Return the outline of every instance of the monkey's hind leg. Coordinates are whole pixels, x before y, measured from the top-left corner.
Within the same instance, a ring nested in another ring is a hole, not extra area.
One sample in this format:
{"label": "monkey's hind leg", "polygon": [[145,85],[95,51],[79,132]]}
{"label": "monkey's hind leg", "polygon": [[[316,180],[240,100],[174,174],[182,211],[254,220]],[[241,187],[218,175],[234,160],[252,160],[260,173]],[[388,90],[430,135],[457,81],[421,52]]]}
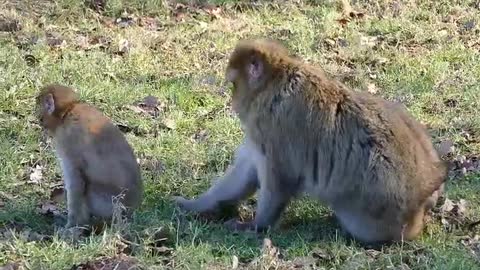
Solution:
{"label": "monkey's hind leg", "polygon": [[444,182],[438,189],[434,191],[432,195],[426,200],[425,207],[425,211],[427,212],[431,209],[435,207],[437,205],[438,201],[442,196],[444,192],[444,184],[445,186]]}
{"label": "monkey's hind leg", "polygon": [[123,193],[117,194],[101,186],[103,185],[91,185],[89,189],[87,197],[88,199],[88,204],[91,215],[91,220],[90,224],[94,233],[101,233],[103,230],[111,225],[122,224],[125,220],[129,219],[134,210],[125,205],[124,195]]}
{"label": "monkey's hind leg", "polygon": [[400,237],[404,240],[412,240],[416,238],[420,235],[423,230],[424,226],[424,208],[422,207],[410,220],[405,226],[405,227],[402,231],[402,237]]}
{"label": "monkey's hind leg", "polygon": [[258,186],[257,170],[252,160],[251,155],[245,146],[240,146],[237,152],[237,156],[233,165],[231,165],[223,177],[216,182],[209,190],[198,197],[197,199],[189,200],[179,196],[173,198],[180,207],[188,211],[201,213],[218,211],[222,206],[235,205],[241,200],[255,192]]}
{"label": "monkey's hind leg", "polygon": [[290,201],[295,196],[296,192],[295,187],[287,185],[287,186],[282,185],[291,181],[283,181],[282,176],[278,176],[272,172],[267,172],[264,179],[259,180],[261,184],[257,202],[256,213],[254,221],[248,222],[241,222],[235,219],[229,220],[224,224],[231,229],[240,231],[253,230],[257,232],[262,232],[267,230],[275,225],[284,210]]}
{"label": "monkey's hind leg", "polygon": [[372,216],[369,211],[354,209],[350,206],[345,206],[340,208],[334,208],[335,214],[344,230],[348,233],[349,237],[353,237],[358,242],[362,245],[377,245],[389,242],[393,240],[400,240],[402,225],[397,223],[395,218],[389,216],[389,211],[384,211],[386,216],[380,217]]}
{"label": "monkey's hind leg", "polygon": [[425,218],[428,214],[429,210],[433,208],[437,203],[439,199],[442,195],[444,191],[444,183],[438,189],[433,192],[431,196],[427,198],[427,199],[424,203],[419,209],[416,213],[414,213],[408,222],[405,226],[402,232],[403,239],[408,240],[412,240],[418,237],[422,232],[425,225]]}
{"label": "monkey's hind leg", "polygon": [[98,192],[91,188],[88,193],[87,197],[88,201],[88,206],[90,210],[91,215],[98,218],[102,218],[106,220],[110,219],[113,213],[113,195],[105,192]]}

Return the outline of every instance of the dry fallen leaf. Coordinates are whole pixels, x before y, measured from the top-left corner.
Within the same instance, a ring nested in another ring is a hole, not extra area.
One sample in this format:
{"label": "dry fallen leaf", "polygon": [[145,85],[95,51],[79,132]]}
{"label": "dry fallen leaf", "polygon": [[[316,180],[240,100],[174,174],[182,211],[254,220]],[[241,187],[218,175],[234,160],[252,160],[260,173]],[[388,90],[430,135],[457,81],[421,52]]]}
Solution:
{"label": "dry fallen leaf", "polygon": [[155,159],[150,157],[151,158],[145,158],[138,160],[139,165],[145,168],[145,170],[149,171],[156,174],[161,174],[165,169],[165,167],[162,161],[158,160]]}
{"label": "dry fallen leaf", "polygon": [[141,114],[145,112],[144,110],[136,106],[129,105],[125,106],[125,107],[135,112],[136,113]]}
{"label": "dry fallen leaf", "polygon": [[350,20],[346,18],[341,18],[336,21],[339,22],[342,26],[346,26]]}
{"label": "dry fallen leaf", "polygon": [[362,12],[354,10],[351,6],[348,0],[341,0],[342,18],[338,19],[337,21],[344,26],[352,19],[361,19],[365,17],[365,14]]}
{"label": "dry fallen leaf", "polygon": [[60,34],[54,32],[50,32],[46,34],[46,41],[47,45],[53,48],[62,48],[66,47],[67,43],[66,42],[61,36]]}
{"label": "dry fallen leaf", "polygon": [[465,175],[468,173],[476,172],[480,172],[480,157],[476,156],[469,156],[459,155],[461,156],[457,156],[453,161],[454,167],[451,172],[455,175]]}
{"label": "dry fallen leaf", "polygon": [[401,264],[392,268],[388,268],[388,269],[395,270],[411,270],[411,269],[407,264],[403,263],[401,263]]}
{"label": "dry fallen leaf", "polygon": [[43,167],[39,165],[36,165],[35,168],[32,169],[32,171],[29,176],[29,181],[26,183],[33,184],[38,184],[42,181],[43,177],[43,172],[42,174]]}
{"label": "dry fallen leaf", "polygon": [[456,226],[460,226],[462,227],[465,225],[467,217],[466,218],[467,210],[467,200],[461,199],[458,201],[453,201],[447,198],[445,198],[443,205],[439,209],[439,213],[435,215],[439,217],[442,224],[445,228],[449,229]]}
{"label": "dry fallen leaf", "polygon": [[367,86],[367,91],[371,94],[377,94],[378,90],[375,84],[373,83],[369,83]]}
{"label": "dry fallen leaf", "polygon": [[16,32],[21,30],[22,28],[22,27],[18,20],[6,18],[2,16],[0,18],[0,32]]}
{"label": "dry fallen leaf", "polygon": [[104,11],[107,4],[107,0],[86,0],[87,6],[92,9],[96,11],[97,12],[102,12]]}
{"label": "dry fallen leaf", "polygon": [[321,249],[318,248],[313,250],[311,256],[317,259],[319,259],[323,261],[329,261],[333,259],[331,254],[328,251]]}
{"label": "dry fallen leaf", "polygon": [[478,235],[474,235],[473,237],[471,236],[467,236],[463,239],[460,240],[463,245],[468,248],[477,261],[480,262],[480,236]]}
{"label": "dry fallen leaf", "polygon": [[129,14],[125,12],[123,13],[122,13],[121,17],[116,19],[116,24],[121,28],[125,28],[133,25],[136,23],[137,19],[133,14]]}
{"label": "dry fallen leaf", "polygon": [[65,201],[65,191],[63,187],[64,186],[55,186],[51,191],[50,196],[50,200],[57,203],[61,203],[61,202]]}
{"label": "dry fallen leaf", "polygon": [[201,142],[205,141],[208,137],[208,131],[203,129],[202,129],[200,130],[199,130],[194,134],[191,136],[191,140],[194,142]]}
{"label": "dry fallen leaf", "polygon": [[122,39],[119,41],[117,54],[122,55],[127,54],[130,50],[130,45],[129,41],[125,39]]}
{"label": "dry fallen leaf", "polygon": [[143,100],[136,102],[132,105],[127,105],[126,107],[131,110],[137,113],[149,115],[155,118],[159,116],[159,113],[164,111],[166,107],[165,103],[160,103],[157,97],[152,96],[148,96],[143,99]]}
{"label": "dry fallen leaf", "polygon": [[453,98],[451,98],[444,100],[445,107],[446,106],[452,108],[457,107],[458,103],[458,100],[457,100]]}
{"label": "dry fallen leaf", "polygon": [[139,24],[141,27],[145,27],[147,30],[154,31],[159,30],[159,22],[156,18],[150,17],[140,17],[139,20]]}
{"label": "dry fallen leaf", "polygon": [[20,269],[20,264],[18,263],[7,263],[6,265],[2,266],[0,266],[0,270],[16,270]]}
{"label": "dry fallen leaf", "polygon": [[365,14],[362,12],[357,11],[352,8],[348,0],[341,0],[342,4],[342,13],[345,15],[347,15],[352,18],[360,18],[364,17]]}
{"label": "dry fallen leaf", "polygon": [[449,140],[445,140],[441,142],[436,146],[437,150],[440,156],[446,156],[449,154],[454,152],[455,150],[455,149],[453,141]]}
{"label": "dry fallen leaf", "polygon": [[232,269],[237,269],[239,265],[239,260],[237,256],[233,255],[232,260]]}
{"label": "dry fallen leaf", "polygon": [[175,120],[168,118],[167,118],[163,120],[161,124],[161,127],[167,128],[168,129],[173,130],[177,127],[176,126]]}
{"label": "dry fallen leaf", "polygon": [[218,6],[212,5],[208,5],[204,7],[203,6],[203,10],[213,18],[217,19],[221,18],[222,8]]}
{"label": "dry fallen leaf", "polygon": [[91,48],[90,47],[89,38],[83,35],[78,35],[75,39],[75,43],[77,47],[78,48],[83,50],[87,50]]}
{"label": "dry fallen leaf", "polygon": [[188,12],[187,6],[181,3],[177,3],[174,9],[172,10],[172,14],[176,22],[184,22],[187,15],[187,10]]}
{"label": "dry fallen leaf", "polygon": [[360,42],[361,46],[374,47],[378,42],[378,38],[374,36],[362,36],[360,40]]}
{"label": "dry fallen leaf", "polygon": [[160,255],[164,256],[168,256],[172,254],[173,249],[167,246],[172,245],[173,234],[165,227],[160,227],[158,228],[148,228],[143,231],[143,236],[144,234],[148,240],[149,238],[147,245],[151,252],[157,256]]}
{"label": "dry fallen leaf", "polygon": [[392,17],[396,18],[396,17],[400,16],[400,15],[402,11],[402,5],[401,1],[393,1],[390,5],[391,11],[392,9]]}
{"label": "dry fallen leaf", "polygon": [[15,34],[15,44],[19,49],[26,50],[30,49],[33,45],[35,45],[39,43],[39,39],[37,35],[33,34],[29,34],[21,32]]}
{"label": "dry fallen leaf", "polygon": [[110,38],[103,36],[95,36],[89,39],[90,46],[89,49],[95,48],[106,49],[110,46],[111,42],[112,42]]}
{"label": "dry fallen leaf", "polygon": [[139,101],[139,105],[148,107],[153,108],[158,108],[159,104],[159,101],[157,97],[153,96],[146,96],[140,103]]}
{"label": "dry fallen leaf", "polygon": [[72,270],[137,270],[144,269],[138,265],[138,261],[134,258],[128,256],[124,254],[121,254],[114,257],[101,257],[95,260],[86,262],[79,265],[72,266]]}
{"label": "dry fallen leaf", "polygon": [[46,215],[51,215],[56,216],[61,215],[61,212],[55,204],[51,201],[48,201],[41,203],[37,209],[37,211],[39,214]]}
{"label": "dry fallen leaf", "polygon": [[324,41],[325,44],[329,47],[330,47],[330,48],[335,46],[336,45],[336,41],[335,40],[330,38],[326,38]]}
{"label": "dry fallen leaf", "polygon": [[443,212],[447,212],[452,213],[456,215],[464,215],[466,210],[466,206],[467,204],[466,200],[462,199],[461,199],[457,202],[453,202],[453,201],[449,199],[445,199],[444,205],[441,206],[440,210]]}

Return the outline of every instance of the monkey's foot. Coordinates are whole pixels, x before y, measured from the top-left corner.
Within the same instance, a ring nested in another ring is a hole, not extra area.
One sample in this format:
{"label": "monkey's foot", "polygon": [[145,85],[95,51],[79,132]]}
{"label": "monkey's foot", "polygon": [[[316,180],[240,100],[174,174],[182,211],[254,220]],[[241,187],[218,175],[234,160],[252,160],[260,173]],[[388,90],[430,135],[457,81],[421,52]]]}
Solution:
{"label": "monkey's foot", "polygon": [[67,241],[76,242],[81,239],[82,236],[86,235],[87,231],[85,228],[81,227],[70,227],[68,228],[63,228],[59,230],[59,236],[61,240]]}
{"label": "monkey's foot", "polygon": [[260,233],[266,231],[266,229],[264,228],[259,227],[253,222],[242,222],[234,218],[227,221],[223,224],[230,230],[243,232],[247,232]]}

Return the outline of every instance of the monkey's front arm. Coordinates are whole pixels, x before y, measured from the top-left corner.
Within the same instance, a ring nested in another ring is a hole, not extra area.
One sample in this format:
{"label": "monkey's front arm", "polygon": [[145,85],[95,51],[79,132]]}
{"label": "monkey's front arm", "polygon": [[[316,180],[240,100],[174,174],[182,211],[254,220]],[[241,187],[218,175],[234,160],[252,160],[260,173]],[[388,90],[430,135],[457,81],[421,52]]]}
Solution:
{"label": "monkey's front arm", "polygon": [[237,148],[235,161],[228,169],[224,176],[221,179],[217,180],[211,188],[196,199],[189,200],[179,196],[173,198],[179,206],[184,209],[189,211],[201,213],[204,212],[216,212],[222,204],[236,204],[241,200],[253,193],[254,193],[258,186],[257,171],[252,159],[252,154],[247,144],[243,144]]}

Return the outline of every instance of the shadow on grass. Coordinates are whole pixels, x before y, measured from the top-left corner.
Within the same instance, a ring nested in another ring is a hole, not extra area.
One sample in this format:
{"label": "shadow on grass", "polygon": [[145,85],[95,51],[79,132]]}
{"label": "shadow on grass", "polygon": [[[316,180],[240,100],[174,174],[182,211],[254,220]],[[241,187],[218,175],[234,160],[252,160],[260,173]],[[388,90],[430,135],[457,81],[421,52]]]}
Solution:
{"label": "shadow on grass", "polygon": [[53,235],[54,231],[54,224],[61,224],[62,220],[57,219],[52,215],[43,215],[37,211],[37,201],[31,200],[18,200],[15,202],[7,202],[0,213],[0,225],[3,230],[27,231],[25,230],[33,231],[40,234],[47,235]]}

